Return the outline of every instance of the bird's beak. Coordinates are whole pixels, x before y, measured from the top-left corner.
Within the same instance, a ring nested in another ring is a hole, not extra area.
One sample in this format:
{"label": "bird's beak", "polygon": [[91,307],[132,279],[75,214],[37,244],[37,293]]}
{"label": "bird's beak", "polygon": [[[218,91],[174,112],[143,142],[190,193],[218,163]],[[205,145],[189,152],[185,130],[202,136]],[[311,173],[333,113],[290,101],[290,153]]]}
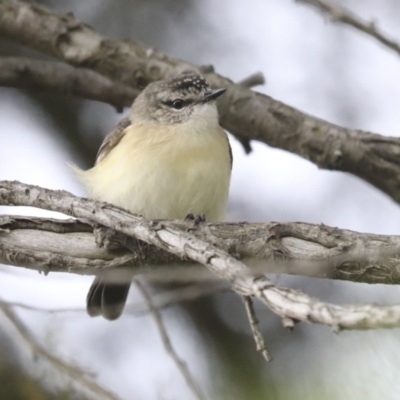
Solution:
{"label": "bird's beak", "polygon": [[221,89],[217,89],[210,91],[212,92],[207,93],[201,101],[202,103],[206,103],[210,101],[215,100],[223,94],[226,90],[225,88],[219,88]]}

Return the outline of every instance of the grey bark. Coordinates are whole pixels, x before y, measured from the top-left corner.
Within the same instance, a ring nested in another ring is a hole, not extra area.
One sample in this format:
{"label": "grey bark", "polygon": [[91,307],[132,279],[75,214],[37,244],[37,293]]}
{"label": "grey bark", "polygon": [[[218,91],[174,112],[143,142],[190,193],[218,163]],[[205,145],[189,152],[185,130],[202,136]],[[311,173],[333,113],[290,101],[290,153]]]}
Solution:
{"label": "grey bark", "polygon": [[[400,284],[400,260],[397,256],[400,251],[400,236],[377,235],[299,222],[287,223],[229,223],[205,224],[190,232],[196,237],[221,249],[250,266],[253,272],[288,274],[378,284]],[[17,266],[22,266],[44,272],[70,272],[93,275],[104,269],[130,266],[136,269],[138,273],[163,272],[169,269],[169,280],[182,280],[182,269],[189,268],[189,262],[151,245],[145,245],[126,236],[118,238],[122,249],[112,251],[99,245],[95,229],[88,221],[74,219],[60,220],[32,217],[0,216],[0,263]],[[178,221],[159,221],[160,225],[185,231],[190,224]],[[201,272],[195,275],[191,269],[190,276],[195,280],[200,278]],[[171,263],[176,271],[175,279]],[[151,270],[145,267],[151,265]]]}
{"label": "grey bark", "polygon": [[89,99],[108,103],[114,106],[118,111],[122,111],[124,107],[129,107],[140,91],[118,82],[113,81],[106,77],[89,69],[83,68],[75,68],[59,62],[52,62],[20,57],[0,57],[0,86],[24,88],[29,90],[50,91],[65,95],[72,95]]}
{"label": "grey bark", "polygon": [[263,94],[255,92],[241,85],[235,85],[228,79],[214,72],[212,66],[198,67],[145,46],[135,40],[113,40],[103,36],[70,14],[58,15],[47,9],[34,3],[27,3],[17,0],[0,0],[0,34],[9,39],[78,67],[90,68],[112,79],[133,87],[139,88],[154,80],[172,76],[184,71],[193,70],[202,73],[214,87],[228,87],[227,93],[219,100],[218,106],[221,118],[221,125],[232,133],[244,143],[248,140],[257,140],[274,147],[281,148],[306,158],[321,168],[352,173],[370,183],[389,195],[396,201],[400,203],[400,139],[363,131],[344,128],[306,114]]}
{"label": "grey bark", "polygon": [[[363,329],[400,327],[400,306],[352,305],[339,306],[323,303],[299,291],[275,285],[262,273],[252,271],[241,261],[233,257],[226,251],[215,246],[212,238],[214,226],[205,226],[200,232],[204,230],[210,237],[208,243],[179,226],[183,222],[148,221],[109,204],[76,197],[66,191],[55,191],[16,182],[1,181],[0,186],[0,205],[31,206],[58,212],[89,221],[92,226],[103,226],[135,239],[141,240],[181,259],[194,261],[203,265],[213,274],[229,283],[234,291],[243,296],[252,296],[256,297],[282,318],[285,326],[290,327],[297,321],[302,321],[325,324],[336,330],[345,329]],[[343,240],[341,232],[324,226],[320,228],[309,226],[309,240],[313,245],[322,246],[328,250],[334,249],[346,252],[355,245],[349,241]],[[285,257],[285,247],[281,243],[283,239],[292,236],[297,239],[305,239],[301,230],[287,229],[279,223],[270,228],[270,237],[259,238],[261,241],[276,240],[277,253]],[[384,244],[385,252],[389,251],[391,257],[395,258],[399,251],[398,242],[400,238],[392,237]],[[54,233],[72,229],[69,221],[65,227],[58,227],[51,221],[44,221],[44,225]],[[1,237],[6,237],[15,222],[9,217],[4,217]],[[382,240],[376,234],[368,244],[373,247]],[[15,252],[12,257],[6,256],[6,252],[0,249],[1,257],[11,260],[18,256]],[[28,218],[20,224],[30,229],[35,221],[28,222]],[[80,233],[87,233],[85,224],[78,222]],[[245,245],[247,237],[242,234],[238,240]],[[229,246],[235,245],[234,239]]]}

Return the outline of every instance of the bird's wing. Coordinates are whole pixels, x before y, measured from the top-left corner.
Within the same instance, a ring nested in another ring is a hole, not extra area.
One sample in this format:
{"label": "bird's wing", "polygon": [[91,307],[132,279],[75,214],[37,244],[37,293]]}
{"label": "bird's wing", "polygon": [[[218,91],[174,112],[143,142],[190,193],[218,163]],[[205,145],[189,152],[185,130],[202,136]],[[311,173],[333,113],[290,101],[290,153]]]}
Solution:
{"label": "bird's wing", "polygon": [[126,128],[133,123],[128,116],[119,122],[106,136],[97,153],[95,165],[102,161],[110,152],[120,141],[126,132]]}

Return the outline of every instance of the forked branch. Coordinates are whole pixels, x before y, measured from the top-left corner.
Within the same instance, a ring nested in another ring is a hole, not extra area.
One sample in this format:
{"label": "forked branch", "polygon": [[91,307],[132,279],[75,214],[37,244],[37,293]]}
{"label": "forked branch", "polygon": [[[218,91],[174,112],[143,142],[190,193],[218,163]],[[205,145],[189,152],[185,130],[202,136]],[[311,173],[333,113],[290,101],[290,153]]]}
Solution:
{"label": "forked branch", "polygon": [[[0,185],[0,205],[29,206],[56,211],[101,225],[152,245],[168,253],[183,259],[187,259],[201,264],[218,277],[231,285],[239,295],[256,297],[282,318],[287,327],[290,320],[318,323],[330,326],[337,331],[344,329],[361,329],[390,328],[400,326],[400,305],[386,306],[368,305],[350,305],[338,306],[322,302],[299,291],[275,285],[264,275],[253,271],[243,263],[225,251],[172,224],[168,225],[158,221],[149,221],[139,216],[134,215],[109,204],[77,197],[65,191],[55,191],[16,182],[2,181]],[[276,233],[282,236],[284,232]]]}

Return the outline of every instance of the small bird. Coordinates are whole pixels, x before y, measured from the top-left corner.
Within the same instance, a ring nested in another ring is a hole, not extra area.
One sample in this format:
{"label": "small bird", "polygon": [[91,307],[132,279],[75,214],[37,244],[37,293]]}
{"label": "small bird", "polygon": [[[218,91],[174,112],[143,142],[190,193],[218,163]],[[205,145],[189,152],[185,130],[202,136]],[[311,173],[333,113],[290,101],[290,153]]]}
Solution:
{"label": "small bird", "polygon": [[[227,135],[219,124],[218,113],[215,100],[224,93],[226,89],[212,90],[203,77],[195,73],[185,73],[172,78],[153,82],[146,87],[135,100],[128,116],[119,123],[105,138],[98,152],[94,167],[86,171],[74,167],[76,174],[86,188],[91,198],[107,202],[149,219],[184,219],[189,215],[204,215],[208,221],[219,221],[224,219],[228,196],[232,164],[232,153]],[[87,311],[90,316],[101,316],[110,320],[118,319],[123,310],[131,282],[121,283],[106,282],[105,275],[100,274],[95,278],[87,297]]]}

